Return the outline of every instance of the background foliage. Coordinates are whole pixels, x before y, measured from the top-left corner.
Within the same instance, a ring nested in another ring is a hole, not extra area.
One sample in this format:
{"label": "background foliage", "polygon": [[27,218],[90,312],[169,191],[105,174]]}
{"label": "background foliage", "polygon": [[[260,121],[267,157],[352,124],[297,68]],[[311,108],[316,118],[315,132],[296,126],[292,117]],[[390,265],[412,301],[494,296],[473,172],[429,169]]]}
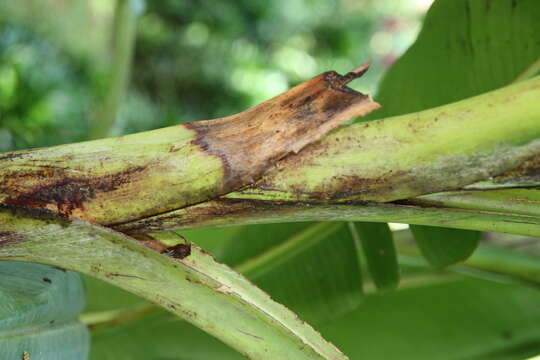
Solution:
{"label": "background foliage", "polygon": [[[151,1],[132,1],[135,12],[139,13],[131,83],[126,100],[121,107],[113,134],[128,133],[193,121],[228,115],[241,111],[285,90],[291,86],[328,69],[346,72],[370,58],[374,65],[366,80],[359,84],[366,90],[373,90],[382,72],[411,41],[419,25],[419,16],[426,7],[421,4],[399,5],[389,1],[335,1],[315,0],[275,1]],[[111,81],[112,41],[114,2],[101,0],[46,1],[29,0],[22,2],[1,2],[0,8],[0,121],[2,150],[16,149],[79,141],[88,138],[90,125]]]}
{"label": "background foliage", "polygon": [[[183,2],[172,1],[149,1],[139,15],[130,88],[119,111],[113,134],[120,134],[231,114],[260,102],[313,75],[331,68],[344,73],[368,58],[375,62],[367,78],[354,87],[375,92],[384,109],[372,114],[372,118],[415,111],[458,100],[508,84],[540,56],[539,3],[534,0],[495,1],[437,0],[429,12],[416,42],[392,67],[377,89],[380,77],[414,38],[426,2],[354,1],[305,0],[264,2],[258,1]],[[234,267],[318,329],[327,338],[353,359],[522,359],[540,353],[539,330],[537,240],[484,233],[478,251],[462,265],[441,267],[467,258],[476,247],[481,233],[414,227],[412,232],[394,224],[300,223],[186,231],[181,234],[212,252],[218,259]],[[57,144],[86,139],[111,82],[111,56],[112,6],[104,1],[50,1],[3,2],[0,9],[0,150]],[[134,296],[93,279],[86,279],[88,305],[81,318],[91,326],[91,359],[240,359],[240,355],[192,326]],[[512,265],[528,271],[530,276],[518,276],[501,265],[511,257]]]}

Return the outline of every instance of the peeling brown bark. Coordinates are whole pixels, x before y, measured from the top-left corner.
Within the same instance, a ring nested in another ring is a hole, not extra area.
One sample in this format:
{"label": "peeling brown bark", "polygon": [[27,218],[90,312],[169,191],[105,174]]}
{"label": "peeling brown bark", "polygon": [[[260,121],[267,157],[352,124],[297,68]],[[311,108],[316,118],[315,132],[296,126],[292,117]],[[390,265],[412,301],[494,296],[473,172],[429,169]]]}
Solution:
{"label": "peeling brown bark", "polygon": [[301,84],[274,98],[237,115],[220,119],[190,123],[185,126],[196,131],[198,135],[194,142],[200,146],[202,150],[220,157],[225,170],[225,187],[230,190],[252,183],[259,178],[277,161],[291,153],[297,153],[308,144],[317,141],[324,135],[344,122],[356,117],[364,115],[378,108],[378,104],[370,100],[368,96],[351,89],[345,85],[364,74],[369,66],[365,64],[343,76],[333,71],[327,72]]}

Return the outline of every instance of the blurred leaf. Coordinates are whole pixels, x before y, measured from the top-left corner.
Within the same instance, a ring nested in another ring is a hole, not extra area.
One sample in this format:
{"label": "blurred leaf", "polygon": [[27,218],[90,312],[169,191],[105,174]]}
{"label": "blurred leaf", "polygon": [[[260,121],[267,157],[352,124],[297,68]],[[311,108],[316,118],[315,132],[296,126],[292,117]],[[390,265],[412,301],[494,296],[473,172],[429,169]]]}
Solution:
{"label": "blurred leaf", "polygon": [[[416,41],[388,72],[384,78],[376,98],[383,106],[382,110],[376,112],[371,118],[397,115],[425,109],[467,98],[508,84],[540,57],[540,23],[537,18],[540,11],[540,2],[533,0],[472,1],[468,0],[436,0],[426,16],[423,27]],[[413,231],[424,254],[434,266],[444,266],[464,259],[471,254],[480,236],[468,231],[413,226]]]}
{"label": "blurred leaf", "polygon": [[353,237],[346,223],[292,223],[249,226],[237,233],[226,248],[221,260],[230,265],[237,265],[238,269],[279,302],[290,308],[304,320],[312,324],[317,324],[332,319],[357,307],[363,299],[361,273]]}
{"label": "blurred leaf", "polygon": [[165,311],[160,310],[140,319],[96,330],[92,332],[91,360],[159,360],[204,360],[217,359],[221,360],[244,359],[240,354],[216,339],[194,326]]}
{"label": "blurred leaf", "polygon": [[466,260],[474,251],[477,247],[482,233],[477,232],[457,229],[437,228],[429,227],[425,226],[411,225],[410,228],[415,238],[417,244],[423,255],[433,267],[442,267]]}
{"label": "blurred leaf", "polygon": [[540,11],[540,2],[533,0],[436,0],[428,12],[422,29],[416,41],[388,72],[382,82],[376,100],[382,104],[383,108],[372,114],[370,118],[380,118],[417,111],[449,103],[489,91],[509,84],[540,57],[540,23],[537,18]]}
{"label": "blurred leaf", "polygon": [[105,312],[115,310],[131,308],[135,308],[145,304],[150,306],[150,303],[140,297],[125,291],[115,286],[101,280],[88,276],[83,276],[85,285],[87,292],[87,306],[85,309],[85,313]]}
{"label": "blurred leaf", "polygon": [[540,330],[540,293],[535,289],[521,286],[496,283],[478,279],[457,278],[456,280],[404,289],[389,293],[368,295],[364,304],[356,310],[328,325],[324,325],[319,329],[323,335],[335,344],[352,359],[451,360],[460,359],[523,359],[540,353],[540,341],[538,337]]}
{"label": "blurred leaf", "polygon": [[89,338],[86,326],[78,321],[78,315],[84,305],[84,292],[80,278],[77,274],[43,265],[17,262],[0,262],[0,353],[2,359],[21,359],[24,352],[28,353],[31,359],[48,360],[68,360],[79,359],[83,360],[87,358],[89,346]]}
{"label": "blurred leaf", "polygon": [[[540,293],[534,289],[515,285],[501,284],[483,280],[455,277],[449,281],[433,283],[400,289],[391,293],[367,295],[366,300],[361,307],[320,327],[321,333],[335,344],[352,359],[454,360],[459,359],[522,359],[540,353],[540,342],[537,335],[540,330]],[[215,339],[189,324],[163,311],[159,311],[141,319],[111,327],[98,328],[93,333],[92,360],[198,359],[202,360],[241,359],[242,357]]]}
{"label": "blurred leaf", "polygon": [[377,288],[381,290],[395,289],[399,282],[399,268],[392,233],[386,223],[373,223],[363,222],[361,223],[354,223],[355,228],[358,233],[366,259],[371,276]]}

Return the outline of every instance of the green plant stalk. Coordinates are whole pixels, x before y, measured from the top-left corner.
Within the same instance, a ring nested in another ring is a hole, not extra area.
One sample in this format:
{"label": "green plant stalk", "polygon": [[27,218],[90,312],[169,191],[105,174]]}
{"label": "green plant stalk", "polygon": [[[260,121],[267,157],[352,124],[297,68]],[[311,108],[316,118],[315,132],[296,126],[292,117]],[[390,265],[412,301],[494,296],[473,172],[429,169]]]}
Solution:
{"label": "green plant stalk", "polygon": [[423,206],[393,203],[381,203],[314,204],[279,202],[279,203],[249,199],[243,200],[220,199],[203,203],[199,205],[129,223],[120,224],[113,227],[119,231],[134,234],[138,233],[215,227],[286,222],[317,221],[352,221],[375,222],[391,222],[497,232],[530,236],[540,236],[540,217],[511,214],[504,212]]}
{"label": "green plant stalk", "polygon": [[348,88],[345,84],[366,72],[366,66],[344,75],[329,71],[295,87],[280,95],[241,113],[224,118],[185,124],[131,135],[40,149],[35,149],[3,154],[0,158],[0,203],[26,208],[47,209],[72,218],[80,218],[104,225],[123,222],[202,202],[251,184],[283,157],[299,151],[308,144],[318,140],[329,131],[356,116],[361,116],[379,107],[365,95]]}
{"label": "green plant stalk", "polygon": [[493,91],[451,104],[415,113],[353,125],[330,134],[320,142],[309,147],[297,155],[290,156],[277,164],[276,169],[270,172],[255,185],[234,193],[228,194],[227,198],[246,198],[281,201],[343,201],[356,200],[384,202],[408,198],[424,194],[461,188],[478,181],[487,179],[513,169],[540,153],[540,76]]}
{"label": "green plant stalk", "polygon": [[147,299],[176,314],[220,339],[251,359],[347,359],[342,353],[331,344],[327,342],[312,328],[283,306],[271,300],[269,296],[227,266],[217,263],[211,256],[194,245],[191,246],[191,255],[175,258],[159,253],[120,233],[76,219],[69,221],[56,217],[0,209],[0,226],[3,232],[3,241],[0,247],[0,259],[18,260],[43,263],[73,270],[99,278]]}
{"label": "green plant stalk", "polygon": [[459,191],[430,194],[407,200],[407,203],[427,207],[450,208],[468,210],[489,211],[493,212],[536,217],[540,217],[540,190],[523,188],[518,188],[514,189],[507,189],[476,191]]}
{"label": "green plant stalk", "polygon": [[118,115],[119,109],[127,91],[131,69],[136,30],[136,23],[137,15],[133,8],[133,0],[117,0],[114,14],[113,33],[113,50],[111,72],[112,76],[107,94],[103,103],[99,109],[92,124],[89,137],[92,139],[96,139],[109,136]]}
{"label": "green plant stalk", "polygon": [[[281,202],[333,203],[355,200],[384,202],[463,187],[517,168],[540,152],[540,77],[521,82],[466,100],[421,112],[340,128],[319,141],[279,161],[272,160],[271,150],[260,171],[267,173],[259,182],[249,185],[258,176],[240,162],[247,159],[234,157],[239,153],[261,153],[243,148],[245,141],[239,141],[236,130],[226,147],[228,154],[210,151],[212,124],[219,124],[213,144],[221,144],[222,124],[244,126],[244,118],[261,113],[263,124],[268,114],[282,108],[271,108],[282,99],[294,102],[295,97],[320,84],[320,76],[237,117],[204,122],[205,130],[183,125],[122,137],[7,154],[0,161],[0,202],[19,206],[45,208],[105,225],[124,223],[200,203],[224,193],[227,199],[251,199]],[[353,111],[364,111],[360,104],[358,109],[347,109],[337,121],[343,121]],[[260,141],[261,151],[271,149],[273,142],[266,144],[264,136]],[[284,131],[291,127],[285,120],[278,127]],[[285,150],[285,154],[300,145],[293,144]],[[267,136],[276,136],[271,125]],[[346,95],[330,93],[335,97]],[[226,168],[223,157],[227,157]]]}
{"label": "green plant stalk", "polygon": [[[494,206],[484,208],[478,204],[477,211],[466,212],[455,209],[434,209],[427,202],[425,206],[380,206],[376,204],[349,208],[336,205],[350,198],[364,200],[373,197],[378,201],[417,195],[475,183],[482,177],[487,179],[498,171],[503,174],[510,168],[519,168],[530,159],[539,156],[540,120],[535,99],[540,95],[540,76],[518,84],[470,99],[423,112],[342,128],[300,152],[283,160],[258,183],[241,191],[230,193],[220,199],[142,219],[117,225],[123,231],[146,231],[145,227],[155,230],[193,227],[272,222],[299,221],[303,219],[332,220],[344,215],[360,221],[386,221],[408,222],[416,224],[527,234],[538,233],[534,228],[535,218],[524,218],[522,226],[516,224],[516,214],[498,210],[497,196],[504,202],[504,193],[485,193],[484,197],[494,196]],[[526,205],[533,212],[524,214],[535,215],[534,204]],[[255,220],[247,210],[258,212]],[[314,184],[320,184],[321,190],[313,191]],[[524,207],[528,201],[525,197],[519,206]],[[483,193],[470,191],[470,197]],[[417,213],[416,219],[409,218],[412,213]],[[493,219],[505,220],[498,224]],[[445,212],[441,219],[435,218]],[[369,179],[370,172],[376,175]],[[304,206],[298,202],[310,203]],[[435,216],[426,218],[431,213]]]}

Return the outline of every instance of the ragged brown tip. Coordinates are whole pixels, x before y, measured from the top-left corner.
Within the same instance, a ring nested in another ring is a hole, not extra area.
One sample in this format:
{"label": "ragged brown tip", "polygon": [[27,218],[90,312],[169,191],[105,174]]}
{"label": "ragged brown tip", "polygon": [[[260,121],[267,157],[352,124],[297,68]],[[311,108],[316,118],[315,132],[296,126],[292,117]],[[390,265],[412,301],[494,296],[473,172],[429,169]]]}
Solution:
{"label": "ragged brown tip", "polygon": [[345,80],[346,78],[346,82],[345,84],[351,81],[364,75],[368,70],[372,62],[368,61],[364,63],[345,75],[344,76]]}
{"label": "ragged brown tip", "polygon": [[371,62],[367,61],[356,68],[352,71],[342,75],[334,71],[332,71],[325,73],[326,77],[326,82],[330,88],[347,92],[355,92],[345,85],[351,82],[351,81],[363,76],[368,70],[370,66]]}
{"label": "ragged brown tip", "polygon": [[371,65],[371,61],[367,61],[360,65],[352,71],[350,72],[355,73],[356,73],[360,76],[368,70]]}

